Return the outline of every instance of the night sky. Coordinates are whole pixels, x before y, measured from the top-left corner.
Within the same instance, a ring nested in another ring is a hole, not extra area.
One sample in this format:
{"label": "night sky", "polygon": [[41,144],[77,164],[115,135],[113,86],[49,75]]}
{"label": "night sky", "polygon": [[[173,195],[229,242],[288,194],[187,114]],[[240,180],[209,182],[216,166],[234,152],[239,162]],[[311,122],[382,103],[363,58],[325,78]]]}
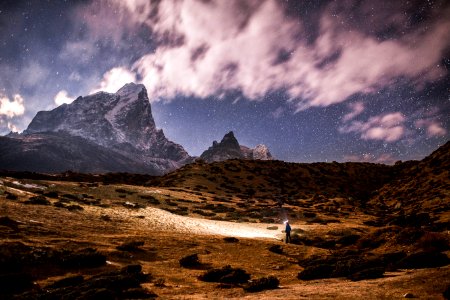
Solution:
{"label": "night sky", "polygon": [[38,111],[52,109],[61,104],[100,90],[115,92],[127,82],[142,82],[147,88],[156,123],[170,140],[183,145],[190,155],[198,155],[232,129],[241,144],[252,147],[261,143],[266,144],[277,159],[296,162],[333,161],[363,161],[392,163],[398,160],[421,159],[450,139],[450,1],[402,1],[344,0],[340,1],[186,0],[159,0],[31,1],[1,0],[0,8],[0,134],[24,130]]}

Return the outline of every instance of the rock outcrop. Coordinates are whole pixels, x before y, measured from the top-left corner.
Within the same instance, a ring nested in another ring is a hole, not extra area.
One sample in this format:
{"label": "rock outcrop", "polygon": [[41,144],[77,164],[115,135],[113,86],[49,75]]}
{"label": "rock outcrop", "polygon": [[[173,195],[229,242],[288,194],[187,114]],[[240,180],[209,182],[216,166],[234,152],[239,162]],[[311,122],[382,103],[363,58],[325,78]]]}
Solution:
{"label": "rock outcrop", "polygon": [[239,143],[235,137],[233,131],[228,132],[220,142],[214,141],[212,146],[205,151],[201,154],[200,158],[207,162],[222,161],[230,159],[248,159],[269,160],[274,159],[266,145],[258,145],[254,148],[249,148],[245,146],[239,145]]}

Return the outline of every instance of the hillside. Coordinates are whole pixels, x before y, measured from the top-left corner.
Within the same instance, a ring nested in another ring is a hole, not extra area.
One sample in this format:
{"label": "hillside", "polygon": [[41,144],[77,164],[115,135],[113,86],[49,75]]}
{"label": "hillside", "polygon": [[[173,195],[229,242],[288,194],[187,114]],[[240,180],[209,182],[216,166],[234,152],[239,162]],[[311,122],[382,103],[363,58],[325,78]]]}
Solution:
{"label": "hillside", "polygon": [[[7,172],[0,175],[0,296],[7,299],[15,294],[19,299],[102,298],[114,299],[131,298],[195,299],[213,298],[256,299],[325,299],[387,299],[400,298],[409,293],[414,297],[438,299],[450,291],[450,249],[448,196],[448,144],[420,162],[407,162],[391,166],[363,163],[327,163],[299,164],[271,161],[230,160],[208,164],[201,160],[161,177],[121,173],[101,174],[80,174],[69,172],[58,175]],[[417,188],[417,197],[423,201],[406,201],[394,207],[380,196],[394,188],[396,196]],[[288,219],[293,229],[291,244],[284,243],[283,222]],[[433,210],[429,209],[435,200],[427,196],[438,193],[443,197]],[[439,182],[437,188],[429,189],[433,182]]]}
{"label": "hillside", "polygon": [[450,210],[450,142],[449,141],[420,162],[405,162],[399,166],[401,170],[394,180],[386,184],[381,188],[377,192],[371,199],[369,203],[374,206],[387,208],[391,211],[404,212],[410,214],[414,212],[423,211],[434,213],[444,212]]}
{"label": "hillside", "polygon": [[352,197],[359,201],[367,201],[371,192],[381,187],[393,178],[395,168],[390,166],[366,163],[315,163],[311,164],[289,163],[278,161],[253,161],[232,159],[222,162],[207,164],[200,161],[183,167],[178,170],[156,179],[152,184],[157,185],[201,190],[227,194],[234,194],[244,199],[276,199],[285,203],[294,204],[296,200],[323,196],[331,198],[340,197]]}

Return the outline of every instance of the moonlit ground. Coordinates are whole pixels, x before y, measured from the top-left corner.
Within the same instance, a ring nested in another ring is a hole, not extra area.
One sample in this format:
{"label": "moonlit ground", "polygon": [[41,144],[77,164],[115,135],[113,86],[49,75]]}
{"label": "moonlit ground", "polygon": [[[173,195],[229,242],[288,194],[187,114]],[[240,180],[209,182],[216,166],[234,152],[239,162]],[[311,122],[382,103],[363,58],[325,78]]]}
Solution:
{"label": "moonlit ground", "polygon": [[[142,222],[145,223],[147,228],[152,228],[156,230],[160,230],[178,232],[185,232],[191,234],[219,235],[236,237],[259,238],[267,238],[274,239],[280,236],[283,226],[279,224],[279,230],[268,230],[267,226],[274,226],[274,224],[260,224],[238,223],[223,221],[218,221],[181,216],[156,208],[147,207],[149,208],[139,210],[136,214],[134,211],[133,214],[145,216]],[[126,209],[119,209],[115,208],[107,213],[111,215],[119,214],[123,217],[130,216],[130,210]]]}

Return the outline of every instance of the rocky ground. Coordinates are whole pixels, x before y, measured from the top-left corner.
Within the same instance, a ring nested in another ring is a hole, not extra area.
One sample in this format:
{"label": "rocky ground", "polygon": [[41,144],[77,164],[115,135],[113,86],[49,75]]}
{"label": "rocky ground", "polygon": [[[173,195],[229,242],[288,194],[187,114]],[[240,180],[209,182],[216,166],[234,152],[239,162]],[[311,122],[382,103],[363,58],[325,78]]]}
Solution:
{"label": "rocky ground", "polygon": [[[293,203],[281,203],[275,199],[261,199],[239,192],[218,193],[216,189],[199,187],[207,185],[200,181],[189,188],[170,186],[133,185],[101,180],[67,181],[2,177],[0,187],[0,298],[31,299],[152,299],[218,299],[222,298],[279,299],[389,299],[414,297],[424,299],[443,299],[449,293],[450,277],[448,214],[446,210],[434,211],[432,215],[421,212],[406,215],[392,214],[380,215],[355,205],[349,199],[318,196],[297,200]],[[282,242],[283,218],[291,218],[293,230],[291,245]]]}

